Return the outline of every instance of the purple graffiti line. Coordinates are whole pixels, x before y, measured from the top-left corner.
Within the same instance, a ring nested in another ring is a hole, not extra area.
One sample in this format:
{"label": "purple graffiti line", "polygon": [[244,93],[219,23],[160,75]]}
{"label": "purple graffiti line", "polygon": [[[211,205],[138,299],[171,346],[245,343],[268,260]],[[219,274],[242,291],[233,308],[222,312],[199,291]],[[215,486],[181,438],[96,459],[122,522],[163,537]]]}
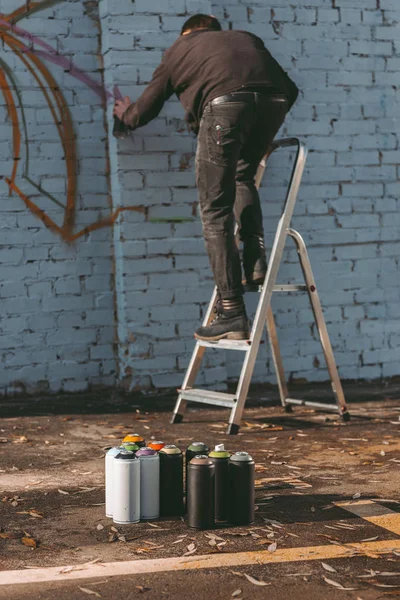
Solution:
{"label": "purple graffiti line", "polygon": [[45,51],[41,50],[37,50],[24,46],[23,52],[31,52],[51,62],[69,72],[70,75],[83,82],[101,98],[110,101],[117,99],[122,99],[122,94],[116,85],[112,92],[105,88],[89,75],[83,71],[69,59],[61,55],[51,46],[40,38],[32,34],[26,30],[7,21],[0,17],[0,26],[6,29],[20,37],[27,39],[32,43],[45,49]]}
{"label": "purple graffiti line", "polygon": [[[114,224],[122,211],[146,212],[143,206],[131,206],[121,207],[102,220],[93,223],[74,234],[73,230],[76,205],[77,178],[76,157],[76,144],[71,113],[64,97],[54,77],[47,68],[42,59],[48,60],[64,68],[87,85],[104,100],[123,97],[117,87],[113,93],[106,90],[65,57],[59,55],[52,47],[23,29],[10,25],[10,21],[17,16],[29,15],[29,10],[22,7],[13,13],[0,19],[0,39],[11,49],[32,75],[41,91],[52,115],[64,152],[67,180],[67,191],[63,225],[59,225],[25,194],[18,185],[17,176],[21,166],[21,124],[25,134],[25,147],[28,143],[26,121],[20,93],[11,69],[4,62],[0,60],[0,89],[4,97],[12,126],[13,146],[13,169],[10,177],[4,177],[10,191],[16,193],[32,213],[42,221],[45,226],[59,235],[67,242],[71,242],[92,231]],[[32,43],[47,50],[35,50],[27,46],[15,36],[26,38]],[[32,2],[32,10],[38,10],[41,5]],[[26,171],[22,176],[31,182]],[[37,186],[37,190],[46,193]]]}

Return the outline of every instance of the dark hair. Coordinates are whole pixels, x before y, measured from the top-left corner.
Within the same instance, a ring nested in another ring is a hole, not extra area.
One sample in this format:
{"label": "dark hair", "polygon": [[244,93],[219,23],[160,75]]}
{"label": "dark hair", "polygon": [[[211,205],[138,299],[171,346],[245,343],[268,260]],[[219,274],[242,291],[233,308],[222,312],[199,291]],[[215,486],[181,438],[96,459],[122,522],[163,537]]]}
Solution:
{"label": "dark hair", "polygon": [[188,19],[184,24],[181,31],[181,35],[188,31],[203,29],[208,29],[216,31],[221,31],[222,29],[221,25],[217,19],[214,16],[202,14],[196,14]]}

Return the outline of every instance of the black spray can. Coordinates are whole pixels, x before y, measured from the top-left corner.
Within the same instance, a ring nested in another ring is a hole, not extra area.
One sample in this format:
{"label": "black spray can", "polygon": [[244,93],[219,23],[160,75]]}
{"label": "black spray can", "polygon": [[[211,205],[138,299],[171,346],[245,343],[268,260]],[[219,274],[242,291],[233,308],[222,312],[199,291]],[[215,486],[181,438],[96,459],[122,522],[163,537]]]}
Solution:
{"label": "black spray can", "polygon": [[118,139],[123,139],[128,137],[129,135],[129,128],[116,116],[114,116],[113,136]]}
{"label": "black spray can", "polygon": [[229,459],[229,493],[230,497],[229,508],[229,522],[236,525],[247,525],[254,523],[255,480],[255,463],[251,456],[246,452],[237,452]]}
{"label": "black spray can", "polygon": [[211,458],[215,466],[215,519],[218,521],[228,521],[229,487],[229,463],[230,453],[225,450],[224,444],[215,445],[215,449],[209,453],[209,458]]}
{"label": "black spray can", "polygon": [[215,485],[215,465],[211,459],[204,455],[200,455],[192,459],[188,465],[188,483],[187,487],[188,495],[187,500],[188,522],[189,527],[197,529],[211,529],[214,527]]}
{"label": "black spray can", "polygon": [[185,473],[185,479],[186,485],[185,489],[186,493],[187,498],[187,492],[188,470],[188,463],[195,457],[201,455],[206,455],[209,453],[209,449],[204,442],[194,442],[186,448],[185,457],[185,462],[186,466]]}
{"label": "black spray can", "polygon": [[166,445],[159,451],[160,463],[160,517],[182,516],[183,512],[183,455],[180,449],[174,445]]}

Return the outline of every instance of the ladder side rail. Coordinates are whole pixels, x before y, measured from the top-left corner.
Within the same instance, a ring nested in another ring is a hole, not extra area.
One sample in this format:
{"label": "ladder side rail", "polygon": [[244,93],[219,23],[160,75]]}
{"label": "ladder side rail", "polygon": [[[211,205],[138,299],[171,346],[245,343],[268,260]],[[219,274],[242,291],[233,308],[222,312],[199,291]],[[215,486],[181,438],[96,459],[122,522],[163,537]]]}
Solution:
{"label": "ladder side rail", "polygon": [[[196,342],[189,364],[186,370],[185,376],[180,390],[191,388],[194,384],[204,356],[205,347]],[[182,421],[184,412],[186,411],[187,404],[187,400],[183,400],[180,392],[176,401],[170,423],[177,423]],[[213,314],[213,310],[217,297],[217,288],[215,285],[214,290],[203,321],[203,326],[208,325],[212,318]]]}
{"label": "ladder side rail", "polygon": [[268,308],[266,322],[271,351],[277,378],[278,387],[282,406],[287,409],[286,399],[288,398],[289,394],[284,369],[283,362],[280,349],[275,320],[271,306]]}
{"label": "ladder side rail", "polygon": [[265,281],[256,313],[250,338],[251,344],[250,350],[246,354],[237,389],[237,405],[232,409],[227,433],[233,433],[239,426],[249,387],[264,327],[267,310],[271,303],[273,290],[279,269],[285,245],[288,230],[294,209],[305,165],[307,154],[306,146],[299,139],[293,138],[287,140],[283,140],[274,144],[270,154],[277,149],[282,147],[297,146],[298,150],[294,164],[283,211],[279,221],[272,249]]}
{"label": "ladder side rail", "polygon": [[320,340],[331,381],[332,388],[337,404],[340,415],[347,413],[347,408],[345,398],[332,347],[326,325],[318,292],[312,270],[311,264],[305,243],[302,237],[296,230],[291,229],[287,232],[295,242],[301,267],[307,287],[309,297],[315,321],[317,325]]}

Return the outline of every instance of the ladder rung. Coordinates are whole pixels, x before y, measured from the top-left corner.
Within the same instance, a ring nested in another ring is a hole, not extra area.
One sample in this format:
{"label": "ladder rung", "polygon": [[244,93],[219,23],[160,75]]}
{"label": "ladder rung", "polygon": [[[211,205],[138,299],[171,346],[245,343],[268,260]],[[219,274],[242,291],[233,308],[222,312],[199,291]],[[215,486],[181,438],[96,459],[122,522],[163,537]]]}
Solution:
{"label": "ladder rung", "polygon": [[221,340],[213,342],[212,341],[198,340],[198,344],[201,346],[206,347],[231,350],[248,351],[251,345],[251,340],[241,340],[239,341],[229,340]]}
{"label": "ladder rung", "polygon": [[236,399],[235,395],[219,392],[207,390],[199,389],[188,389],[184,390],[179,390],[181,398],[185,400],[227,407],[231,408],[235,403]]}
{"label": "ladder rung", "polygon": [[337,412],[339,407],[335,404],[319,403],[320,402],[307,401],[299,399],[285,398],[285,404],[304,406],[321,409],[328,411]]}
{"label": "ladder rung", "polygon": [[[280,292],[292,292],[307,291],[307,286],[303,284],[278,284],[273,287],[273,293]],[[258,285],[245,285],[245,292],[261,292],[264,286]]]}
{"label": "ladder rung", "polygon": [[290,292],[307,291],[307,286],[303,284],[279,284],[274,286],[273,291],[276,292]]}

